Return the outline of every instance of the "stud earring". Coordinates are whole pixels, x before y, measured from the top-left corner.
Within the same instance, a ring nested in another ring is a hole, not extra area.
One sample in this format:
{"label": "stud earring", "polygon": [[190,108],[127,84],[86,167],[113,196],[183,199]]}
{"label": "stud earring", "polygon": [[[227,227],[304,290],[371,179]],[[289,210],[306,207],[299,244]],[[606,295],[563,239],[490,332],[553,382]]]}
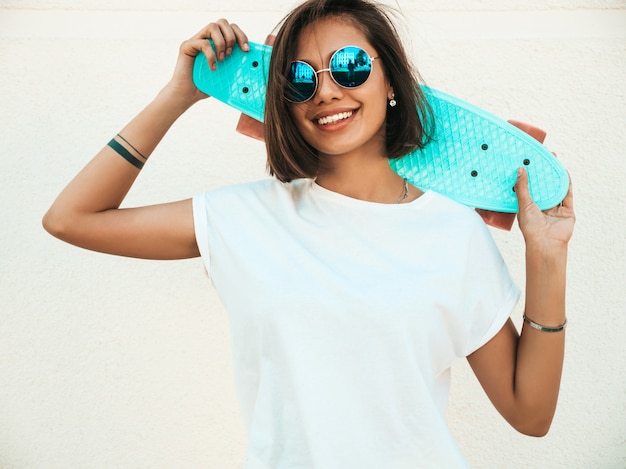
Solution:
{"label": "stud earring", "polygon": [[396,94],[392,93],[392,96],[390,100],[389,101],[389,106],[391,107],[395,107],[397,105],[397,101],[395,99],[395,95]]}

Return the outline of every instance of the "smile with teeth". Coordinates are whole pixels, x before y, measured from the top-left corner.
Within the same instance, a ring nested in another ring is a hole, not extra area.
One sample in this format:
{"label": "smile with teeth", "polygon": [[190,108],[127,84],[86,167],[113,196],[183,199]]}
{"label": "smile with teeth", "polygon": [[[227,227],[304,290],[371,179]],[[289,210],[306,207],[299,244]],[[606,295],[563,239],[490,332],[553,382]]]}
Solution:
{"label": "smile with teeth", "polygon": [[317,122],[320,125],[324,125],[333,124],[350,117],[353,115],[354,111],[348,111],[346,112],[342,112],[334,115],[328,116],[323,117],[318,119]]}

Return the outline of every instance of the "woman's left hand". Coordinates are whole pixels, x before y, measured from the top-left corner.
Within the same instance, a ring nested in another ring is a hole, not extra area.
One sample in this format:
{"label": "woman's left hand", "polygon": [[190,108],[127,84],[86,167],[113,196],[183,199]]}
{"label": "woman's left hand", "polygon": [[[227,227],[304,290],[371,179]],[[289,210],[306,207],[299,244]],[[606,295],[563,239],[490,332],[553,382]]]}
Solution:
{"label": "woman's left hand", "polygon": [[546,247],[553,244],[560,244],[567,245],[572,236],[575,220],[571,179],[568,192],[561,204],[553,208],[542,212],[532,199],[529,192],[528,181],[528,174],[524,168],[519,168],[518,177],[515,187],[518,200],[519,211],[518,216],[519,225],[527,245],[531,242]]}

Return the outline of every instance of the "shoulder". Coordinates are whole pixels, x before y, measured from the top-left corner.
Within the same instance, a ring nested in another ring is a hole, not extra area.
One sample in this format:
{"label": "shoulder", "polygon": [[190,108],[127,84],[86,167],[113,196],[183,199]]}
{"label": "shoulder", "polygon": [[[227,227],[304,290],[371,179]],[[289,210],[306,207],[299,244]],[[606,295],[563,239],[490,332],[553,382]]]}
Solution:
{"label": "shoulder", "polygon": [[440,223],[449,228],[453,227],[456,232],[462,231],[473,232],[478,231],[488,233],[488,229],[483,220],[474,209],[458,202],[448,197],[433,191],[428,191],[421,197],[427,197],[427,203],[424,204],[432,214],[432,216],[437,218]]}
{"label": "shoulder", "polygon": [[208,198],[231,197],[244,196],[252,194],[266,193],[270,192],[279,191],[283,185],[282,183],[275,179],[264,179],[254,181],[228,185],[206,191],[197,195]]}
{"label": "shoulder", "polygon": [[273,178],[225,186],[194,195],[194,204],[215,208],[228,208],[232,209],[241,208],[276,207],[283,203],[291,204],[310,188],[310,180],[303,179],[285,183]]}
{"label": "shoulder", "polygon": [[479,214],[472,208],[457,202],[443,195],[432,192],[427,192],[428,200],[424,205],[426,213],[425,217],[419,220],[428,227],[423,229],[426,237],[438,246],[445,246],[445,253],[465,262],[471,262],[475,266],[481,264],[483,258],[491,257],[498,260],[500,256],[498,247],[491,231]]}
{"label": "shoulder", "polygon": [[271,196],[282,196],[287,195],[293,192],[292,183],[283,183],[273,178],[224,186],[206,191],[202,193],[196,194],[196,197],[211,199],[234,198],[232,199],[241,198]]}

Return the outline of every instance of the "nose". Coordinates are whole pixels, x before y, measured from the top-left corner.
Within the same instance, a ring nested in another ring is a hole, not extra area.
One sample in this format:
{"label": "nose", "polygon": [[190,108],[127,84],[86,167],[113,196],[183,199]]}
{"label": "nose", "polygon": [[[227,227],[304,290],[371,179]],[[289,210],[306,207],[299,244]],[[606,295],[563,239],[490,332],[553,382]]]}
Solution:
{"label": "nose", "polygon": [[334,99],[341,99],[343,96],[343,90],[333,79],[330,74],[330,69],[323,69],[318,71],[317,72],[317,76],[318,84],[316,93],[313,99],[318,104],[331,101]]}

